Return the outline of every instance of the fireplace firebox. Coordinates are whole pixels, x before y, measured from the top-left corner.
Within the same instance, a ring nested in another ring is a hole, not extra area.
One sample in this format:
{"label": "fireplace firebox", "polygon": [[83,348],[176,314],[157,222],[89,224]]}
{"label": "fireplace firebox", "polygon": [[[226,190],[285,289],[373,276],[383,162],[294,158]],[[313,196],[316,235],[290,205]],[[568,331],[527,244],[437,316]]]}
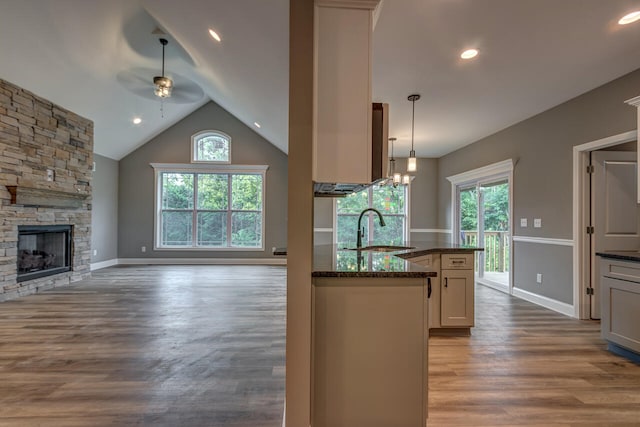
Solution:
{"label": "fireplace firebox", "polygon": [[72,225],[45,225],[43,226],[18,226],[18,235],[17,274],[17,281],[21,282],[51,275],[62,273],[71,270],[71,259]]}

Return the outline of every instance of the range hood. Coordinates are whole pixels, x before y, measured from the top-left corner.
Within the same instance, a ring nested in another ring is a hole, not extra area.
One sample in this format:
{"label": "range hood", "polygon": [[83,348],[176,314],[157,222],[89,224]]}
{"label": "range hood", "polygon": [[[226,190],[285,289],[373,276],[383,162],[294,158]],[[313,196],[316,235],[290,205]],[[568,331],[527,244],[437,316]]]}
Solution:
{"label": "range hood", "polygon": [[388,104],[384,103],[372,103],[371,127],[371,144],[370,149],[354,158],[350,159],[350,162],[370,162],[370,175],[362,182],[314,182],[314,195],[317,197],[343,197],[349,194],[360,191],[386,178],[388,165]]}

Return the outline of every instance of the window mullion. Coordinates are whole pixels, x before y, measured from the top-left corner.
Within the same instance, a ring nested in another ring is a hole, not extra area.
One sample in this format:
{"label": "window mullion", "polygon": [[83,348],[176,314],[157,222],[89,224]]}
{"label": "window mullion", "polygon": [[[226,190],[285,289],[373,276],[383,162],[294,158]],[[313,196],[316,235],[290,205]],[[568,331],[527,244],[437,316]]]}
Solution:
{"label": "window mullion", "polygon": [[197,221],[197,207],[198,207],[197,203],[198,199],[197,200],[198,192],[198,174],[194,172],[194,187],[193,200],[192,223],[192,247],[198,247],[197,236],[197,230],[198,226]]}
{"label": "window mullion", "polygon": [[233,247],[232,240],[232,202],[233,198],[232,191],[232,184],[233,174],[227,174],[227,184],[228,182],[227,196],[227,247]]}

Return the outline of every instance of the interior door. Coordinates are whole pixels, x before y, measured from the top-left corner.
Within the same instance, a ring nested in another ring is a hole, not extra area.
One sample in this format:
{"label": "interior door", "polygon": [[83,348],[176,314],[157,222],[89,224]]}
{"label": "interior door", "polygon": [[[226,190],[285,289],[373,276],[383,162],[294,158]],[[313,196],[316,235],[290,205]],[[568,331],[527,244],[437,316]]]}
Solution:
{"label": "interior door", "polygon": [[593,291],[590,297],[591,319],[600,319],[599,263],[595,255],[596,251],[617,250],[640,250],[640,206],[637,202],[637,183],[636,178],[637,168],[635,152],[602,151],[593,151],[590,156],[594,168],[591,178],[591,223],[594,229],[591,239],[591,287]]}

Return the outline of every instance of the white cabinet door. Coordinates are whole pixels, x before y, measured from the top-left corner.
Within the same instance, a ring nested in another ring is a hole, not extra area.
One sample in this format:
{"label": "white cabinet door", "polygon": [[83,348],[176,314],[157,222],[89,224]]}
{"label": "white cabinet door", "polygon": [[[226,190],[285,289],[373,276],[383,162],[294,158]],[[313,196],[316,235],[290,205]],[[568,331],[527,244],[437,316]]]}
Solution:
{"label": "white cabinet door", "polygon": [[334,7],[333,1],[324,6],[316,6],[316,72],[314,136],[313,180],[317,182],[342,183],[371,183],[371,158],[372,154],[371,141],[372,129],[371,76],[373,17],[373,9]]}
{"label": "white cabinet door", "polygon": [[441,272],[441,287],[440,291],[441,305],[441,316],[440,320],[441,326],[458,327],[470,327],[474,326],[474,283],[473,270],[455,270],[443,269]]}

